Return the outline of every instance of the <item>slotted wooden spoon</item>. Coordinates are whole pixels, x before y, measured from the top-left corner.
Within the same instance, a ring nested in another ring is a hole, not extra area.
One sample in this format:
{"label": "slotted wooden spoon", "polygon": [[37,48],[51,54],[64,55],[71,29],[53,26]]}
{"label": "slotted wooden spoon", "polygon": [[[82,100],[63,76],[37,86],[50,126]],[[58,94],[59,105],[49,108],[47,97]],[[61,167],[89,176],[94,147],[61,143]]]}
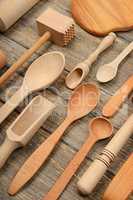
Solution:
{"label": "slotted wooden spoon", "polygon": [[39,169],[46,160],[53,150],[55,146],[59,141],[63,135],[67,127],[76,120],[86,115],[93,110],[96,106],[99,100],[99,94],[100,94],[99,90],[96,85],[92,84],[84,84],[80,86],[73,92],[73,93],[69,101],[68,106],[68,111],[67,116],[63,123],[59,126],[55,132],[48,137],[49,138],[43,142],[38,148],[29,158],[24,164],[13,180],[10,186],[9,190],[9,194],[14,195],[24,184],[28,182],[31,178]]}
{"label": "slotted wooden spoon", "polygon": [[23,99],[31,93],[38,90],[47,88],[50,84],[51,84],[59,77],[63,70],[65,65],[65,59],[63,54],[59,52],[52,52],[43,55],[33,62],[27,71],[24,78],[23,83],[20,89],[0,108],[0,123],[2,123],[8,116],[20,103]]}

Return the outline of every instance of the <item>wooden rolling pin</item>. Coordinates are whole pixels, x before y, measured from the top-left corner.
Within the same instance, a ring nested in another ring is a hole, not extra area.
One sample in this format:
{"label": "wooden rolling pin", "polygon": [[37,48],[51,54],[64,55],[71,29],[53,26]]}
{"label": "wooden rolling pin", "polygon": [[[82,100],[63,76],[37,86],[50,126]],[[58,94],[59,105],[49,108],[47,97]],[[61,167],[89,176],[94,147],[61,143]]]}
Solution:
{"label": "wooden rolling pin", "polygon": [[7,59],[5,54],[1,49],[0,52],[0,69],[3,68],[7,61]]}
{"label": "wooden rolling pin", "polygon": [[118,173],[114,178],[107,189],[104,195],[103,200],[126,200],[133,191],[133,153],[132,153],[128,160],[125,163]]}
{"label": "wooden rolling pin", "polygon": [[5,31],[11,26],[21,17],[37,3],[41,0],[12,0],[14,1],[8,0],[1,0],[0,3],[0,31],[3,32]]}
{"label": "wooden rolling pin", "polygon": [[78,187],[79,191],[85,195],[87,195],[91,193],[106,171],[121,149],[126,143],[133,132],[133,113],[115,135],[109,143],[104,150],[100,155],[92,164],[84,174],[81,178],[78,183]]}

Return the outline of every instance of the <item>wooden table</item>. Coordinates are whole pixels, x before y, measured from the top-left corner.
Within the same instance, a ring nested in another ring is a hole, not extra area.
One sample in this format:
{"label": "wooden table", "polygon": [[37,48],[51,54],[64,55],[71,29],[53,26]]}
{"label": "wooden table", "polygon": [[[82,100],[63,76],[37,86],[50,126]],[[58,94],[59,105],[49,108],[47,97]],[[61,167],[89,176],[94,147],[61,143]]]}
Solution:
{"label": "wooden table", "polygon": [[[65,49],[52,44],[48,43],[30,59],[28,63],[19,70],[17,72],[4,86],[0,88],[0,107],[7,99],[7,97],[11,96],[15,91],[21,85],[23,77],[27,67],[40,55],[48,51],[58,50],[64,53],[66,57],[66,66],[65,71],[61,78],[46,91],[41,91],[42,94],[52,101],[57,103],[57,107],[52,115],[34,137],[30,144],[26,147],[15,152],[10,158],[2,170],[0,170],[0,200],[8,200],[13,198],[9,196],[8,197],[7,190],[8,186],[12,178],[25,160],[36,148],[40,144],[53,132],[64,119],[66,112],[67,99],[71,93],[71,91],[65,87],[64,78],[68,72],[78,63],[86,58],[97,46],[100,42],[101,39],[93,36],[84,31],[80,27],[76,26],[77,32],[75,41]],[[84,142],[88,135],[88,121],[94,117],[101,114],[101,109],[110,96],[116,91],[129,76],[133,74],[133,53],[122,63],[117,78],[116,79],[107,84],[99,84],[101,91],[101,100],[98,107],[90,114],[86,117],[72,125],[66,132],[66,134],[47,162],[32,180],[32,181],[25,186],[23,190],[14,197],[14,200],[31,200],[41,199],[48,191],[62,172],[69,161]],[[52,6],[59,11],[67,15],[71,15],[71,0],[51,0],[47,1],[43,0],[38,4],[9,30],[4,34],[0,34],[0,48],[4,50],[7,53],[9,66],[10,65],[15,62],[20,55],[33,44],[38,37],[35,20],[48,6]],[[101,199],[102,195],[108,184],[132,151],[133,143],[133,137],[131,137],[126,145],[121,151],[115,162],[107,172],[93,193],[85,199],[93,200],[97,200]],[[119,33],[117,40],[114,45],[104,53],[103,53],[98,62],[94,64],[90,73],[86,80],[87,81],[95,82],[95,75],[99,66],[112,60],[132,41],[133,35],[133,31],[126,33]],[[60,200],[83,200],[84,198],[77,193],[76,182],[77,184],[78,179],[96,156],[103,148],[105,144],[109,141],[107,140],[97,144],[82,165],[61,197]],[[114,125],[114,133],[118,130],[127,118],[133,111],[132,94],[117,115],[112,119],[111,119]],[[8,117],[0,126],[1,133],[0,136],[0,142],[2,143],[5,136],[6,130],[18,115],[25,105],[25,101],[19,108]],[[133,200],[133,195],[128,199]]]}

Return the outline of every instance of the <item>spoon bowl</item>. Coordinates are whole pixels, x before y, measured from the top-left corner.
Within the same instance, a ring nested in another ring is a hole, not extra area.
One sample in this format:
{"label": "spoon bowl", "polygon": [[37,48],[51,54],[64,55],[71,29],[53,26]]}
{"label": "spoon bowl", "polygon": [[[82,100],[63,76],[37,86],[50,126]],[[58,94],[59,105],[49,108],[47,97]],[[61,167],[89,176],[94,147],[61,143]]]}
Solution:
{"label": "spoon bowl", "polygon": [[60,52],[55,52],[57,51],[53,52],[47,53],[41,56],[35,61],[31,64],[30,68],[26,72],[23,84],[24,85],[31,91],[36,90],[43,88],[44,89],[46,88],[58,78],[62,72],[64,68],[65,63],[65,59],[64,55]]}
{"label": "spoon bowl", "polygon": [[92,120],[91,121],[89,124],[89,126],[90,130],[94,137],[95,136],[97,139],[98,140],[100,140],[105,139],[111,136],[113,131],[113,128],[111,123],[110,122],[110,121],[103,117],[99,117],[95,118]]}
{"label": "spoon bowl", "polygon": [[93,110],[96,106],[99,100],[100,94],[100,92],[98,88],[95,84],[90,83],[88,84],[83,84],[78,87],[73,93],[69,101],[68,106],[68,115],[71,115],[74,120],[78,119],[84,116]]}
{"label": "spoon bowl", "polygon": [[116,77],[117,73],[117,69],[118,68],[114,67],[114,65],[110,63],[111,64],[107,64],[100,67],[97,73],[96,77],[99,82],[104,83],[110,81]]}

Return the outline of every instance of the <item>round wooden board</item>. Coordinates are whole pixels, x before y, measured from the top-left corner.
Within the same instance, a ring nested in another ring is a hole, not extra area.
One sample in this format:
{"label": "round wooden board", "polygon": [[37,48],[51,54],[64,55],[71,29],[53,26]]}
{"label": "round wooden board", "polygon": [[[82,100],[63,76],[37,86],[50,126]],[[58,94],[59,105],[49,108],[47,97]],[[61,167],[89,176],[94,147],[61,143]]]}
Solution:
{"label": "round wooden board", "polygon": [[102,36],[106,35],[110,32],[114,31],[124,31],[131,30],[133,27],[133,1],[131,0],[72,0],[72,12],[73,16],[78,24],[84,29],[89,32],[90,32],[95,35]]}

